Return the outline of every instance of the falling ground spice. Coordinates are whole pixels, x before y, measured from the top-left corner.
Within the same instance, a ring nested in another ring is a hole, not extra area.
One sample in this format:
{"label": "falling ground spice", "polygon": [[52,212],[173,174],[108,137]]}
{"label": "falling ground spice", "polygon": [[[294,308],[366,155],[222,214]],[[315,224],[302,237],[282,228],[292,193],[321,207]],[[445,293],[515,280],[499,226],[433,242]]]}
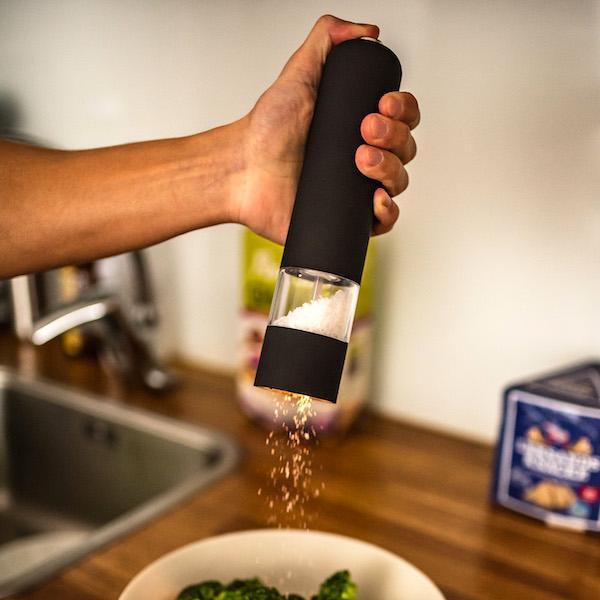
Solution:
{"label": "falling ground spice", "polygon": [[324,486],[324,482],[317,482],[313,458],[313,448],[318,442],[311,420],[315,413],[311,396],[287,393],[275,393],[274,402],[273,430],[267,435],[266,444],[273,462],[269,477],[267,494],[260,488],[258,494],[265,497],[269,510],[268,524],[279,527],[292,527],[307,529],[314,516],[314,512],[309,510],[308,502],[319,495]]}

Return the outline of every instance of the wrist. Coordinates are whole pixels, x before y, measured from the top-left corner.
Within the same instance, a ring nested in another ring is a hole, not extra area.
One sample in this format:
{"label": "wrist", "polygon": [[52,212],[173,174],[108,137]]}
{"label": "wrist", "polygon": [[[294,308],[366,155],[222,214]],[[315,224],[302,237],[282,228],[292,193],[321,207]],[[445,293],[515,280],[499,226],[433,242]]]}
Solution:
{"label": "wrist", "polygon": [[245,144],[247,121],[245,117],[229,124],[185,138],[190,143],[190,150],[195,166],[194,203],[198,209],[198,217],[203,221],[197,223],[196,227],[231,222],[240,223],[240,204],[247,168],[245,150]]}

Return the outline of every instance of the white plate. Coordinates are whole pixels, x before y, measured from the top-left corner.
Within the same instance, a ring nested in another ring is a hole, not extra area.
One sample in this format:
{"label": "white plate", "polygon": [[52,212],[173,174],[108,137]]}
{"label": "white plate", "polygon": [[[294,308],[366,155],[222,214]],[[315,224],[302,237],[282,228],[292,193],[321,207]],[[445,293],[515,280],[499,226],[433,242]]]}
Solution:
{"label": "white plate", "polygon": [[297,592],[306,596],[316,593],[321,582],[336,570],[349,569],[358,587],[360,600],[445,600],[440,591],[421,571],[403,559],[374,545],[330,533],[265,529],[227,534],[187,545],[162,557],[141,571],[128,585],[118,600],[174,600],[184,587],[208,579],[219,580],[227,583],[235,578],[259,577],[266,583],[276,587],[283,593]]}

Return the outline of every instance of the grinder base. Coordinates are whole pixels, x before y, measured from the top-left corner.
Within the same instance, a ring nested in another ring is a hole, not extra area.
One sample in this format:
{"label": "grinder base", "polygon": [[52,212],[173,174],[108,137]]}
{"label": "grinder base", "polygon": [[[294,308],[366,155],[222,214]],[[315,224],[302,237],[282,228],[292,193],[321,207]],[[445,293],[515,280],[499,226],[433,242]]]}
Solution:
{"label": "grinder base", "polygon": [[255,385],[305,395],[335,403],[337,396],[347,348],[347,343],[336,339],[306,331],[279,326],[269,325],[266,330],[262,351],[255,379]]}

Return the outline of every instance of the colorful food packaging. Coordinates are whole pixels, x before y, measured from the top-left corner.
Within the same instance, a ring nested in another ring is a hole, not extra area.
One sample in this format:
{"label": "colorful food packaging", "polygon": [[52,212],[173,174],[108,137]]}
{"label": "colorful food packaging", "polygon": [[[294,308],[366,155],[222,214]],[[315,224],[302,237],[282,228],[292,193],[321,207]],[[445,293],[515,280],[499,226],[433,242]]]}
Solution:
{"label": "colorful food packaging", "polygon": [[505,390],[501,427],[496,452],[495,469],[492,492],[493,500],[504,507],[543,521],[550,525],[595,532],[600,532],[600,363],[587,363],[511,386]]}
{"label": "colorful food packaging", "polygon": [[[239,403],[246,414],[269,429],[273,428],[274,414],[274,392],[253,385],[282,254],[282,247],[246,230],[243,234],[242,297],[240,324],[240,338],[237,378],[237,389]],[[351,337],[348,348],[337,404],[314,402],[309,425],[315,428],[316,433],[346,430],[370,396],[372,365],[371,361],[374,332],[373,313],[373,297],[376,243],[374,239],[369,245]],[[293,410],[287,415],[288,425],[293,425]],[[284,418],[280,411],[280,419]]]}

